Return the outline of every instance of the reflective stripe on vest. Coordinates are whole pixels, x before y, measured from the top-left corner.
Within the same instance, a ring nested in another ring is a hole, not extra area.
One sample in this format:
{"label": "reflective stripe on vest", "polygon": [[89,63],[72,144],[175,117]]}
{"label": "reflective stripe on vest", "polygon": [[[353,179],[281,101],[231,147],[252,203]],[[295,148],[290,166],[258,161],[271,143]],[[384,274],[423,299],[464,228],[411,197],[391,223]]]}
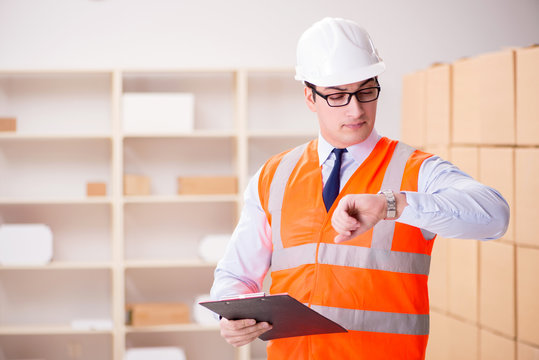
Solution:
{"label": "reflective stripe on vest", "polygon": [[[317,263],[360,268],[423,275],[428,275],[430,264],[430,256],[425,254],[383,250],[340,244],[318,243],[311,243],[282,249],[274,249],[274,253],[272,263],[272,271],[277,271],[291,269],[303,265]],[[316,249],[319,244],[318,261],[316,261]]]}
{"label": "reflective stripe on vest", "polygon": [[[386,170],[380,191],[388,189],[399,193],[406,163],[409,157],[415,150],[415,149],[403,143],[399,142],[396,147]],[[379,222],[374,226],[373,231],[371,247],[376,249],[391,250],[392,241],[395,227],[395,220],[384,220]]]}
{"label": "reflective stripe on vest", "polygon": [[417,335],[428,335],[429,331],[429,314],[411,314],[397,313],[374,311],[358,310],[334,307],[329,307],[316,305],[312,305],[311,308],[326,317],[334,321],[349,330],[398,334]]}
{"label": "reflective stripe on vest", "polygon": [[[308,144],[303,144],[291,150],[291,151],[284,155],[274,175],[273,180],[270,186],[270,194],[268,202],[268,208],[271,213],[277,212],[279,215],[282,208],[284,194],[288,179],[298,161],[305,150]],[[281,220],[280,216],[272,216],[272,241],[274,250],[283,248],[281,236]]]}

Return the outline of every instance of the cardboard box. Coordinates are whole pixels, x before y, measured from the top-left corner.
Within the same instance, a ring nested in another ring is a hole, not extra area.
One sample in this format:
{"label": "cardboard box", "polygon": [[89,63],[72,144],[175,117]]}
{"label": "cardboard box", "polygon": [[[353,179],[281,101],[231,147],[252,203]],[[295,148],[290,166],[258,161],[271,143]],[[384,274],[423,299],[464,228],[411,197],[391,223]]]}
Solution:
{"label": "cardboard box", "polygon": [[513,245],[501,243],[497,241],[480,242],[480,281],[479,296],[480,302],[479,313],[480,323],[485,327],[511,337],[515,337],[515,321],[514,317],[515,301],[515,279],[514,275],[515,262],[514,264],[515,251]]}
{"label": "cardboard box", "polygon": [[450,132],[451,128],[450,124],[451,112],[451,65],[447,64],[441,64],[430,67],[426,71],[426,99],[425,103],[426,131],[426,145],[448,145],[451,140]]}
{"label": "cardboard box", "polygon": [[124,93],[122,110],[123,116],[123,129],[125,133],[130,134],[165,133],[188,133],[193,131],[194,127],[194,95],[190,93],[157,93]]}
{"label": "cardboard box", "polygon": [[510,208],[510,219],[508,228],[502,239],[514,241],[514,155],[514,149],[505,147],[484,147],[479,150],[479,163],[480,171],[478,180],[487,185],[492,187],[501,193],[508,203]]}
{"label": "cardboard box", "polygon": [[479,330],[476,326],[448,317],[447,321],[449,332],[449,359],[456,360],[477,360],[479,353]]}
{"label": "cardboard box", "polygon": [[517,346],[517,360],[539,360],[539,345],[538,347],[534,347],[527,344],[522,343],[518,343]]}
{"label": "cardboard box", "polygon": [[480,90],[479,73],[480,61],[476,58],[465,58],[457,61],[453,63],[452,72],[452,142],[455,144],[479,144],[481,137],[480,103],[479,105]]}
{"label": "cardboard box", "polygon": [[443,238],[438,236],[435,241],[431,256],[431,264],[428,283],[429,293],[429,297],[431,309],[437,309],[441,311],[448,311],[448,305],[448,250],[450,239]]}
{"label": "cardboard box", "polygon": [[450,149],[450,161],[460,169],[474,178],[478,180],[479,172],[479,149],[476,147],[463,147],[455,146]]}
{"label": "cardboard box", "polygon": [[178,194],[182,195],[203,194],[237,194],[237,178],[233,176],[195,176],[191,177],[178,177]]}
{"label": "cardboard box", "polygon": [[505,50],[500,52],[485,54],[478,57],[480,79],[480,92],[481,144],[490,144],[511,145],[515,144],[515,50]]}
{"label": "cardboard box", "polygon": [[515,360],[515,352],[516,342],[507,338],[497,335],[488,331],[482,330],[480,336],[481,336],[480,343],[480,360]]}
{"label": "cardboard box", "polygon": [[528,245],[539,246],[539,236],[537,236],[537,229],[536,225],[537,219],[539,199],[539,194],[536,189],[539,176],[539,148],[517,148],[515,151],[515,204],[515,239],[517,243]]}
{"label": "cardboard box", "polygon": [[150,178],[145,176],[129,174],[125,174],[123,180],[124,191],[124,195],[141,196],[150,195]]}
{"label": "cardboard box", "polygon": [[445,160],[449,160],[450,158],[450,149],[451,149],[449,145],[442,145],[438,146],[434,145],[427,145],[424,150],[425,152],[430,153],[436,155]]}
{"label": "cardboard box", "polygon": [[516,50],[516,142],[520,145],[539,145],[539,70],[539,46],[525,48]]}
{"label": "cardboard box", "polygon": [[16,118],[6,118],[0,117],[0,132],[15,132],[17,128],[17,125]]}
{"label": "cardboard box", "polygon": [[140,303],[127,305],[129,324],[133,326],[148,326],[167,325],[189,323],[190,321],[190,308],[186,304],[180,303]]}
{"label": "cardboard box", "polygon": [[523,248],[517,248],[517,329],[518,339],[534,345],[539,346],[539,283],[538,279],[539,269],[539,249]]}
{"label": "cardboard box", "polygon": [[477,321],[478,295],[478,241],[474,240],[449,239],[449,277],[448,298],[449,312],[457,316],[473,321]]}
{"label": "cardboard box", "polygon": [[87,196],[106,196],[106,183],[96,182],[91,182],[87,183]]}
{"label": "cardboard box", "polygon": [[425,110],[426,98],[425,94],[426,90],[426,71],[418,71],[418,72],[405,75],[403,78],[402,93],[402,108],[401,131],[401,135],[400,139],[404,142],[416,148],[423,148],[426,144],[426,125]]}
{"label": "cardboard box", "polygon": [[448,325],[448,321],[446,316],[435,311],[431,311],[430,318],[430,332],[426,352],[426,359],[441,360],[454,360],[449,357],[450,336]]}

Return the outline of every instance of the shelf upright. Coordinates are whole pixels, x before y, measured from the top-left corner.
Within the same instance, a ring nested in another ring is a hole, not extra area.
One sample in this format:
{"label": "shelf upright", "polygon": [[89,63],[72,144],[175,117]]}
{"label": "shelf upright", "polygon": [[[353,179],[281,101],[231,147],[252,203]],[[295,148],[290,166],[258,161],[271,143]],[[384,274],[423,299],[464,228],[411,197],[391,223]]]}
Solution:
{"label": "shelf upright", "polygon": [[111,169],[112,175],[112,258],[113,264],[112,277],[112,314],[114,326],[113,337],[113,360],[120,360],[124,359],[125,346],[125,334],[124,287],[125,279],[123,261],[124,263],[123,224],[123,141],[121,121],[121,111],[120,107],[122,92],[122,72],[118,70],[114,70],[112,77],[112,131],[113,137]]}

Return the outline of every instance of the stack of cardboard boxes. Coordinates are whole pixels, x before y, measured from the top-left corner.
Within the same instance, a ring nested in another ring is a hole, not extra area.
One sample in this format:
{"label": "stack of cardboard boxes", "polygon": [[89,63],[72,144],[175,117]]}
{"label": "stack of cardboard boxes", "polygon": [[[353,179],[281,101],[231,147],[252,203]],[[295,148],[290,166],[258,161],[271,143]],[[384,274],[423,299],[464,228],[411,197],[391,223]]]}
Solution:
{"label": "stack of cardboard boxes", "polygon": [[403,81],[402,141],[449,160],[476,179],[499,190],[511,206],[511,220],[506,234],[500,240],[484,242],[469,240],[437,238],[433,251],[429,283],[431,307],[431,334],[427,351],[427,360],[497,360],[539,360],[539,235],[534,225],[539,215],[539,46],[507,50],[459,60],[451,64],[437,64],[425,70],[406,75]]}

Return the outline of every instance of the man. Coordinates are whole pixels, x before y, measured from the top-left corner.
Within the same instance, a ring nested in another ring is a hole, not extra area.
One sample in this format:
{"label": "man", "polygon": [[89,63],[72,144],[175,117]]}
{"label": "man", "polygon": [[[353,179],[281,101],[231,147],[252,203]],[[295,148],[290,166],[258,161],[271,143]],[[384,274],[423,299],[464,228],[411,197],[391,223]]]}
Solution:
{"label": "man", "polygon": [[[350,20],[326,18],[316,23],[303,34],[298,43],[296,79],[305,82],[304,94],[307,107],[317,114],[320,130],[318,139],[269,159],[250,182],[245,194],[245,207],[226,253],[216,269],[212,294],[214,298],[261,291],[262,280],[271,266],[271,293],[287,293],[346,328],[349,332],[278,339],[268,342],[268,359],[424,359],[429,327],[427,281],[434,235],[457,238],[493,239],[502,236],[508,226],[509,206],[498,192],[477,182],[451,164],[439,158],[378,135],[374,128],[377,103],[380,87],[377,77],[385,68],[365,30]],[[257,323],[251,319],[232,321],[220,319],[221,334],[232,345],[239,346],[249,343],[272,326],[266,323]]]}

